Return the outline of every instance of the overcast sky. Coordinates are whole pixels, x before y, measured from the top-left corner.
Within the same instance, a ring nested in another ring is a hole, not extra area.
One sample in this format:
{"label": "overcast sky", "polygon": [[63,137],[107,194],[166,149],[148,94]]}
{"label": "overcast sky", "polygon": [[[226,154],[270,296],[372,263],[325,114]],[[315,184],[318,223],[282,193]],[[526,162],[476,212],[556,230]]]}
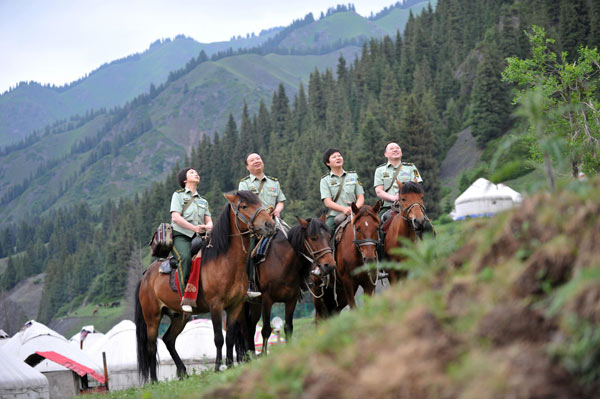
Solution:
{"label": "overcast sky", "polygon": [[[146,49],[157,39],[172,38],[181,33],[203,43],[228,40],[233,36],[246,34],[277,26],[285,26],[311,12],[318,18],[321,12],[340,3],[333,0],[254,0],[250,1],[236,0],[0,0],[0,94],[21,81],[32,81],[61,85],[75,80],[105,63]],[[396,2],[396,0],[353,0],[356,11],[364,17]]]}

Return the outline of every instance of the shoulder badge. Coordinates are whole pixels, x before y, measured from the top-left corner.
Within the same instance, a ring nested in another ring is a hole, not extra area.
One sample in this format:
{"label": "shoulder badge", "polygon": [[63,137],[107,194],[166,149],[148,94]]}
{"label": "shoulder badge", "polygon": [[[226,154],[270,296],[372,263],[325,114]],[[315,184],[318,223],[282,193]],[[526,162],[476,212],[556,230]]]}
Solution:
{"label": "shoulder badge", "polygon": [[241,181],[239,182],[247,180],[251,177],[249,175],[245,177],[239,180]]}
{"label": "shoulder badge", "polygon": [[409,162],[402,162],[402,165],[410,166],[414,166],[414,164]]}
{"label": "shoulder badge", "polygon": [[329,176],[329,173],[326,174],[321,177],[321,179],[325,178]]}
{"label": "shoulder badge", "polygon": [[278,181],[278,179],[274,177],[268,176],[267,177],[267,178],[275,181]]}
{"label": "shoulder badge", "polygon": [[387,162],[385,163],[383,163],[377,166],[377,168],[386,166]]}
{"label": "shoulder badge", "polygon": [[353,173],[357,174],[356,173],[356,171],[350,170],[352,171],[347,171],[348,174]]}
{"label": "shoulder badge", "polygon": [[180,193],[186,191],[184,190],[186,189],[182,188],[177,190],[174,192]]}

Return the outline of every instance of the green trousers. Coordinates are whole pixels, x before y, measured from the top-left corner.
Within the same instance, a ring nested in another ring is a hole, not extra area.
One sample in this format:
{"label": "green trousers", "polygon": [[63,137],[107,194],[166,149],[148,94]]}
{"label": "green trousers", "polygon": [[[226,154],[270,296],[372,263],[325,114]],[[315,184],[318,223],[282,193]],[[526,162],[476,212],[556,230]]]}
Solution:
{"label": "green trousers", "polygon": [[173,232],[174,242],[172,252],[173,255],[177,261],[180,284],[182,293],[185,291],[185,285],[190,277],[192,259],[191,252],[191,239],[192,238],[178,232]]}
{"label": "green trousers", "polygon": [[335,216],[328,216],[325,222],[330,230],[333,237],[335,226],[335,221],[334,223]]}

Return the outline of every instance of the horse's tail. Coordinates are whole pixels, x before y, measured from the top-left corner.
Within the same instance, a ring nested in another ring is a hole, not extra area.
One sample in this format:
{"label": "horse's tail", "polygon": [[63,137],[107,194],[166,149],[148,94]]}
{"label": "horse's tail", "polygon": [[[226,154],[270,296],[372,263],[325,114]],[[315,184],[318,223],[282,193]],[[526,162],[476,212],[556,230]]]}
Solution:
{"label": "horse's tail", "polygon": [[143,315],[141,304],[139,297],[141,282],[141,280],[136,287],[135,296],[135,321],[136,327],[137,349],[138,372],[141,382],[147,382],[150,372],[150,354],[148,350],[148,342],[147,325]]}

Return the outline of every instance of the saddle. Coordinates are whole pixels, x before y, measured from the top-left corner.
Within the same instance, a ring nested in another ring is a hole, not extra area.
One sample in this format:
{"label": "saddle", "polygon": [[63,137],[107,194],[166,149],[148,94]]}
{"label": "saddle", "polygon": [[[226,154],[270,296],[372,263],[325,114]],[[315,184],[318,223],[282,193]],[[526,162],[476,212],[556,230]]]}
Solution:
{"label": "saddle", "polygon": [[180,291],[178,286],[179,286],[178,282],[177,273],[177,261],[172,257],[168,257],[164,262],[160,264],[159,269],[160,274],[170,274],[169,279],[169,285],[173,292],[177,292]]}
{"label": "saddle", "polygon": [[385,233],[386,233],[390,226],[392,221],[397,214],[399,214],[399,212],[395,210],[392,210],[388,217],[384,222],[381,228],[381,230]]}
{"label": "saddle", "polygon": [[333,235],[333,244],[336,245],[340,242],[345,228],[351,221],[351,218],[348,216],[343,219],[343,220],[335,229],[335,231]]}

